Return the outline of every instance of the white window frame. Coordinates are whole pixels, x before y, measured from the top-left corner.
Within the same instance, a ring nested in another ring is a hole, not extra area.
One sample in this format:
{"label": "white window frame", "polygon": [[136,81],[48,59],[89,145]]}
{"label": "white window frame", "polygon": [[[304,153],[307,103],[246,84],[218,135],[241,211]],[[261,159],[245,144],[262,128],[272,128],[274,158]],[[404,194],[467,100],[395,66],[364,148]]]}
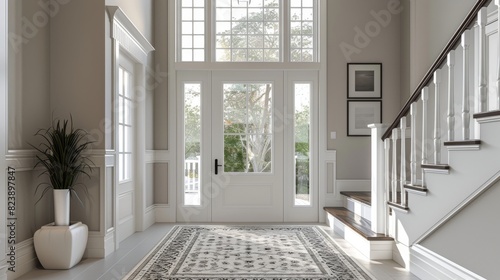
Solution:
{"label": "white window frame", "polygon": [[313,62],[290,62],[290,46],[291,42],[290,29],[290,6],[289,1],[278,0],[281,2],[280,11],[280,62],[215,62],[216,42],[214,33],[216,21],[212,19],[215,14],[215,7],[214,0],[205,0],[205,61],[201,62],[195,61],[182,61],[181,32],[181,22],[179,16],[181,9],[180,0],[177,0],[170,4],[169,11],[175,11],[170,13],[169,17],[174,19],[175,25],[173,40],[175,40],[175,51],[174,53],[176,69],[181,70],[198,69],[196,70],[221,69],[236,69],[240,68],[251,69],[273,69],[271,70],[302,69],[308,70],[313,69],[319,69],[321,59],[326,60],[326,55],[321,55],[323,41],[321,27],[326,27],[326,18],[322,17],[320,7],[326,7],[326,0],[317,0],[314,10],[316,19],[313,24],[314,32],[314,45]]}

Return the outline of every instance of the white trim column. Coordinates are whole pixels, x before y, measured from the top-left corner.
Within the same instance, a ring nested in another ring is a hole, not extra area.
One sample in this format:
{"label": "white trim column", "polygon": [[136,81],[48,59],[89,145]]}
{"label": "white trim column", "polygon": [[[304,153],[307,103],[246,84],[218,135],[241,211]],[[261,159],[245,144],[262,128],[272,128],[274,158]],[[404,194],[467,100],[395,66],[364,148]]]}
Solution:
{"label": "white trim column", "polygon": [[382,136],[385,132],[388,126],[384,124],[371,124],[367,126],[371,129],[371,194],[372,198],[371,207],[371,230],[377,233],[384,233],[386,228],[385,221],[386,210],[385,177],[386,172],[385,167],[385,154],[384,141],[382,140]]}
{"label": "white trim column", "polygon": [[[137,159],[135,165],[136,170],[135,205],[135,210],[134,214],[136,220],[135,229],[141,231],[145,229],[145,224],[144,217],[146,212],[145,199],[145,155],[146,151],[145,138],[145,121],[146,75],[145,71],[147,64],[148,54],[155,49],[118,6],[107,6],[106,8],[111,22],[110,26],[111,30],[112,46],[113,51],[111,56],[112,88],[113,87],[111,100],[117,100],[118,92],[118,62],[122,54],[127,54],[135,64],[135,95],[135,101],[138,105],[136,112],[137,129],[136,143],[136,153]],[[117,228],[117,214],[119,207],[119,203],[117,195],[116,188],[118,181],[118,172],[114,172],[113,200],[115,209],[113,211],[115,225]],[[116,155],[116,147],[118,147],[117,127],[118,113],[115,109],[117,108],[112,101],[112,107],[114,134],[113,138],[115,150],[110,152]],[[114,233],[115,251],[119,246],[119,242],[116,227]],[[117,167],[117,158],[115,155],[115,161],[114,166]]]}
{"label": "white trim column", "polygon": [[8,0],[0,0],[0,20],[0,33],[0,171],[0,192],[2,199],[0,199],[0,280],[6,280],[7,276],[6,249],[7,245],[6,240],[7,235],[6,228],[6,223],[7,209],[5,196],[6,194],[6,158],[8,133],[7,128],[8,123],[7,118],[8,109],[7,111],[8,75],[8,46],[7,42],[8,26]]}

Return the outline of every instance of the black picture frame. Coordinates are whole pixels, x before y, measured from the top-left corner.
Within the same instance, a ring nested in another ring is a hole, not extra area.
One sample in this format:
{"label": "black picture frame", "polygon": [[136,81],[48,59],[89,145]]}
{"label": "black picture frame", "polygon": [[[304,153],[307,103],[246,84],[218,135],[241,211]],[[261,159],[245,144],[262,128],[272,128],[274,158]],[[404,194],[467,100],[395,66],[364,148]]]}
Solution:
{"label": "black picture frame", "polygon": [[347,100],[347,136],[370,136],[371,134],[370,128],[366,127],[370,124],[377,123],[382,123],[382,100]]}
{"label": "black picture frame", "polygon": [[347,99],[378,99],[382,98],[382,63],[347,63]]}

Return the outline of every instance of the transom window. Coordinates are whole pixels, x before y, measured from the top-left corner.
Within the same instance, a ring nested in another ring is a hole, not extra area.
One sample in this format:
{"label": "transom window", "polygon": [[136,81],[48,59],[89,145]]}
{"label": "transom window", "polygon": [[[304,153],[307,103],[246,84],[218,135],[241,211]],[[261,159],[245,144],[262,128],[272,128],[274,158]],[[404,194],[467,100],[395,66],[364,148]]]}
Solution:
{"label": "transom window", "polygon": [[178,0],[177,19],[179,28],[178,35],[177,60],[183,62],[317,62],[317,44],[318,40],[317,23],[317,0]]}

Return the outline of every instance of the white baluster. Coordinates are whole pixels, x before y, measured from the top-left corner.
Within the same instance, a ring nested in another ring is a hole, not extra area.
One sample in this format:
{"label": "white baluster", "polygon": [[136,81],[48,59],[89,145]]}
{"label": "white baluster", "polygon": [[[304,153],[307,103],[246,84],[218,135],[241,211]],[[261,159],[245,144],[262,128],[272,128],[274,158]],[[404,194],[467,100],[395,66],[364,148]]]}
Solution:
{"label": "white baluster", "polygon": [[428,131],[427,125],[428,103],[429,91],[428,87],[424,87],[422,90],[421,96],[422,102],[422,155],[421,164],[426,164],[428,163],[427,158],[427,129]]}
{"label": "white baluster", "polygon": [[411,105],[410,109],[411,119],[411,133],[410,137],[411,145],[410,143],[411,148],[410,155],[410,181],[411,185],[416,185],[417,181],[417,174],[416,176],[417,165],[416,152],[417,154],[416,141],[417,143],[416,134],[417,124],[416,126],[417,118],[417,102],[413,102]]}
{"label": "white baluster", "polygon": [[462,104],[462,117],[463,127],[462,132],[463,140],[470,140],[470,112],[469,89],[469,51],[471,32],[470,30],[467,30],[462,34],[461,43],[463,50],[463,81]]}
{"label": "white baluster", "polygon": [[[428,163],[427,158],[427,125],[428,103],[429,91],[428,87],[424,87],[421,92],[422,106],[422,137],[421,158],[421,165],[427,164]],[[422,186],[425,186],[425,176],[423,169],[422,170]]]}
{"label": "white baluster", "polygon": [[406,129],[406,117],[402,117],[400,121],[401,139],[401,159],[400,166],[401,164],[400,175],[400,185],[401,201],[401,205],[406,206],[406,196],[404,195],[405,191],[404,190],[404,186],[406,183]]}
{"label": "white baluster", "polygon": [[454,141],[455,128],[455,124],[454,93],[454,73],[455,55],[455,51],[451,50],[448,54],[447,58],[448,72],[448,111],[447,115],[448,131],[448,141]]}
{"label": "white baluster", "polygon": [[384,215],[385,223],[385,235],[389,234],[388,233],[387,208],[387,202],[391,201],[390,198],[390,145],[390,139],[388,138],[384,140],[384,152],[385,160],[384,164],[385,180],[385,211],[386,211]]}
{"label": "white baluster", "polygon": [[[497,109],[500,110],[500,43],[497,43],[498,47],[498,52],[497,71],[497,79],[496,86],[497,92],[496,101]],[[500,0],[495,0],[495,4],[497,5],[498,18],[500,19]],[[497,30],[499,30],[500,32],[500,20],[497,20]]]}
{"label": "white baluster", "polygon": [[488,90],[487,79],[488,81],[487,72],[487,64],[488,62],[486,58],[487,57],[486,44],[486,35],[487,13],[487,8],[483,7],[479,12],[477,18],[479,29],[479,40],[478,44],[479,52],[479,104],[479,111],[484,112],[488,111]]}
{"label": "white baluster", "polygon": [[434,164],[440,164],[441,154],[441,127],[440,118],[441,120],[440,111],[440,98],[441,70],[437,69],[434,73],[435,96],[434,117],[434,135],[433,139],[434,149]]}
{"label": "white baluster", "polygon": [[394,128],[392,131],[392,160],[392,201],[393,203],[397,203],[397,186],[398,182],[397,179],[397,146],[398,132],[398,128]]}

